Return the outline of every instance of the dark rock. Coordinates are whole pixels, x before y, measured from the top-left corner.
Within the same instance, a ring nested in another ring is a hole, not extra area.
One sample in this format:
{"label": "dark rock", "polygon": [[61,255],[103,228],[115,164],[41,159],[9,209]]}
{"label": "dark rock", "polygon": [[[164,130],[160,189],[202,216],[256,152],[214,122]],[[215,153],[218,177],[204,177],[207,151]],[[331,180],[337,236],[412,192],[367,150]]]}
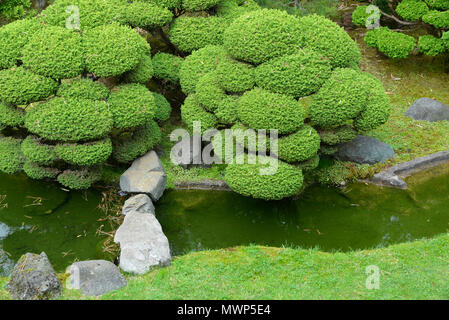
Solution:
{"label": "dark rock", "polygon": [[26,300],[47,300],[59,297],[61,293],[61,285],[53,268],[46,254],[43,251],[40,255],[29,253],[27,253],[21,257],[15,266],[10,281],[7,286],[7,289],[13,298],[13,299]]}
{"label": "dark rock", "polygon": [[415,101],[413,105],[404,113],[415,120],[424,120],[432,122],[447,120],[449,121],[449,107],[442,103],[438,101],[432,99],[426,98],[422,98]]}
{"label": "dark rock", "polygon": [[135,160],[131,166],[120,178],[120,186],[122,191],[130,193],[144,193],[149,194],[152,200],[155,201],[159,200],[166,188],[166,175],[163,167],[155,151],[151,151],[142,157]]}
{"label": "dark rock", "polygon": [[384,163],[388,159],[394,157],[394,151],[392,147],[372,137],[363,136],[359,135],[353,141],[345,143],[340,145],[336,157],[342,161],[348,161],[355,162],[361,164],[374,164],[380,162]]}
{"label": "dark rock", "polygon": [[90,261],[83,261],[74,263],[68,268],[70,275],[68,282],[68,287],[71,289],[79,289],[84,295],[91,296],[97,296],[105,294],[112,291],[117,290],[127,285],[127,282],[116,266],[111,262],[103,260],[94,260]]}

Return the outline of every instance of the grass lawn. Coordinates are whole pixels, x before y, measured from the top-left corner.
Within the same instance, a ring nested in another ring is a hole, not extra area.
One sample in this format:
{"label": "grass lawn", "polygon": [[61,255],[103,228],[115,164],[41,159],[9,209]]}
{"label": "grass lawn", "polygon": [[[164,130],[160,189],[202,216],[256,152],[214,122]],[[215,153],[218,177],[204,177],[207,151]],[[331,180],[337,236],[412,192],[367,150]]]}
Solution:
{"label": "grass lawn", "polygon": [[[128,287],[106,295],[101,299],[449,299],[449,233],[431,239],[399,244],[386,248],[345,253],[328,253],[312,250],[251,246],[211,251],[197,252],[176,258],[170,267],[155,270],[143,276],[127,275]],[[379,289],[366,289],[366,266],[375,265],[380,269]],[[62,299],[86,299],[79,292],[65,289]],[[7,279],[0,279],[0,299],[6,299],[8,295],[4,288]]]}

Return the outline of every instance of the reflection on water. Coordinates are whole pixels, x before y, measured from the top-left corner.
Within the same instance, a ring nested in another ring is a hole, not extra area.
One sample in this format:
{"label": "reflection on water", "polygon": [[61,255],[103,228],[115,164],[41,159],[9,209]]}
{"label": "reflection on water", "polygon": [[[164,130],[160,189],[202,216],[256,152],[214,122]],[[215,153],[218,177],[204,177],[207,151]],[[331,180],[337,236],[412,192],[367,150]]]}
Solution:
{"label": "reflection on water", "polygon": [[57,271],[62,271],[76,259],[95,259],[97,255],[97,246],[101,239],[95,234],[101,223],[98,219],[103,215],[97,208],[101,198],[101,193],[94,190],[83,192],[65,192],[55,183],[40,181],[34,181],[22,175],[10,175],[0,174],[0,226],[0,275],[7,273],[13,260],[17,261],[20,256],[26,252],[39,253],[44,250]]}
{"label": "reflection on water", "polygon": [[[261,201],[248,198],[229,192],[185,191],[169,191],[159,202],[156,209],[157,215],[170,242],[173,253],[179,255],[194,250],[223,248],[240,245],[255,244],[273,246],[318,247],[326,251],[374,248],[448,232],[449,228],[449,169],[437,168],[408,179],[411,189],[407,191],[362,184],[355,184],[343,190],[315,185],[307,189],[299,201],[287,200],[273,202]],[[429,180],[422,178],[432,176]]]}

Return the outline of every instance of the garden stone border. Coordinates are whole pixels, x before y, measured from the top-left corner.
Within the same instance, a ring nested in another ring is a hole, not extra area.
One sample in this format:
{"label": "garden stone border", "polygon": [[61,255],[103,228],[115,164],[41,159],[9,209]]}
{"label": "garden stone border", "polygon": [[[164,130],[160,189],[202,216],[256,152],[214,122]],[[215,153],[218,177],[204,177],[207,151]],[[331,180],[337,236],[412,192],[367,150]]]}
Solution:
{"label": "garden stone border", "polygon": [[425,156],[424,157],[416,158],[410,161],[396,165],[374,175],[372,179],[367,181],[377,185],[394,187],[404,189],[408,188],[406,183],[403,179],[413,174],[423,170],[427,169],[449,162],[449,149],[448,151],[444,151]]}
{"label": "garden stone border", "polygon": [[223,191],[232,191],[230,187],[227,185],[225,181],[221,180],[217,180],[203,179],[205,180],[197,181],[189,181],[175,182],[176,191],[177,190],[190,190],[188,189],[196,190],[200,190]]}

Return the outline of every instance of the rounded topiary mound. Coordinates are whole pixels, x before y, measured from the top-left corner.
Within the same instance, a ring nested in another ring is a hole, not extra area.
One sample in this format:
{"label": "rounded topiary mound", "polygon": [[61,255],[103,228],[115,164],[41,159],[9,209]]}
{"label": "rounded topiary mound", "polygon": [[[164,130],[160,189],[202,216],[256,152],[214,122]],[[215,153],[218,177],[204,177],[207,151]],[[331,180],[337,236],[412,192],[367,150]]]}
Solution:
{"label": "rounded topiary mound", "polygon": [[[333,154],[337,149],[336,144],[354,139],[358,133],[370,130],[386,122],[390,112],[389,99],[379,80],[358,70],[361,54],[356,44],[338,25],[320,16],[308,16],[298,18],[276,10],[255,10],[251,12],[245,12],[232,21],[224,33],[224,46],[207,46],[195,51],[185,59],[179,74],[181,87],[187,97],[181,109],[181,116],[187,127],[191,130],[195,121],[200,121],[202,130],[232,128],[233,139],[246,150],[246,158],[257,152],[264,154],[277,155],[279,159],[264,157],[268,162],[277,161],[279,168],[273,175],[264,175],[256,172],[265,164],[238,164],[239,154],[231,152],[231,159],[225,159],[227,164],[225,179],[229,186],[238,193],[262,199],[279,199],[296,194],[301,190],[303,181],[302,171],[311,171],[318,166],[321,154]],[[214,152],[224,160],[222,139],[213,139]],[[306,109],[298,98],[310,97],[311,105]],[[218,6],[218,12],[236,9],[228,3],[223,7]],[[255,139],[265,132],[267,136],[261,140]],[[269,138],[275,131],[279,134],[277,138]],[[221,137],[227,132],[220,130]]]}
{"label": "rounded topiary mound", "polygon": [[56,154],[54,150],[54,146],[50,145],[44,144],[39,137],[30,135],[25,139],[24,139],[21,145],[21,149],[26,158],[29,162],[41,165],[49,165],[58,159]]}
{"label": "rounded topiary mound", "polygon": [[24,164],[23,169],[29,178],[38,180],[42,179],[49,178],[53,179],[57,177],[60,172],[57,168],[45,167],[35,163],[28,161],[27,160]]}
{"label": "rounded topiary mound", "polygon": [[22,140],[9,137],[0,138],[0,154],[2,155],[0,158],[0,171],[11,174],[21,171],[23,167],[24,161],[25,163],[25,158],[21,150],[21,144]]}
{"label": "rounded topiary mound", "polygon": [[102,83],[85,78],[80,78],[68,82],[62,83],[59,88],[56,95],[67,98],[76,98],[96,100],[105,100],[109,95],[109,89]]}
{"label": "rounded topiary mound", "polygon": [[86,189],[90,187],[94,182],[98,181],[101,177],[101,171],[95,167],[91,167],[93,168],[69,169],[68,169],[63,172],[57,176],[57,181],[62,184],[62,185],[71,189]]}
{"label": "rounded topiary mound", "polygon": [[112,153],[112,144],[111,139],[107,138],[102,140],[80,144],[59,144],[55,146],[54,151],[59,159],[61,159],[70,164],[82,166],[90,166],[103,163],[107,160]]}
{"label": "rounded topiary mound", "polygon": [[153,67],[154,77],[164,80],[174,82],[179,82],[179,75],[180,69],[184,60],[184,59],[175,55],[170,54],[161,52],[154,54],[152,59]]}
{"label": "rounded topiary mound", "polygon": [[7,105],[0,102],[0,124],[4,126],[15,127],[19,127],[23,125],[24,121],[25,113],[23,109]]}

